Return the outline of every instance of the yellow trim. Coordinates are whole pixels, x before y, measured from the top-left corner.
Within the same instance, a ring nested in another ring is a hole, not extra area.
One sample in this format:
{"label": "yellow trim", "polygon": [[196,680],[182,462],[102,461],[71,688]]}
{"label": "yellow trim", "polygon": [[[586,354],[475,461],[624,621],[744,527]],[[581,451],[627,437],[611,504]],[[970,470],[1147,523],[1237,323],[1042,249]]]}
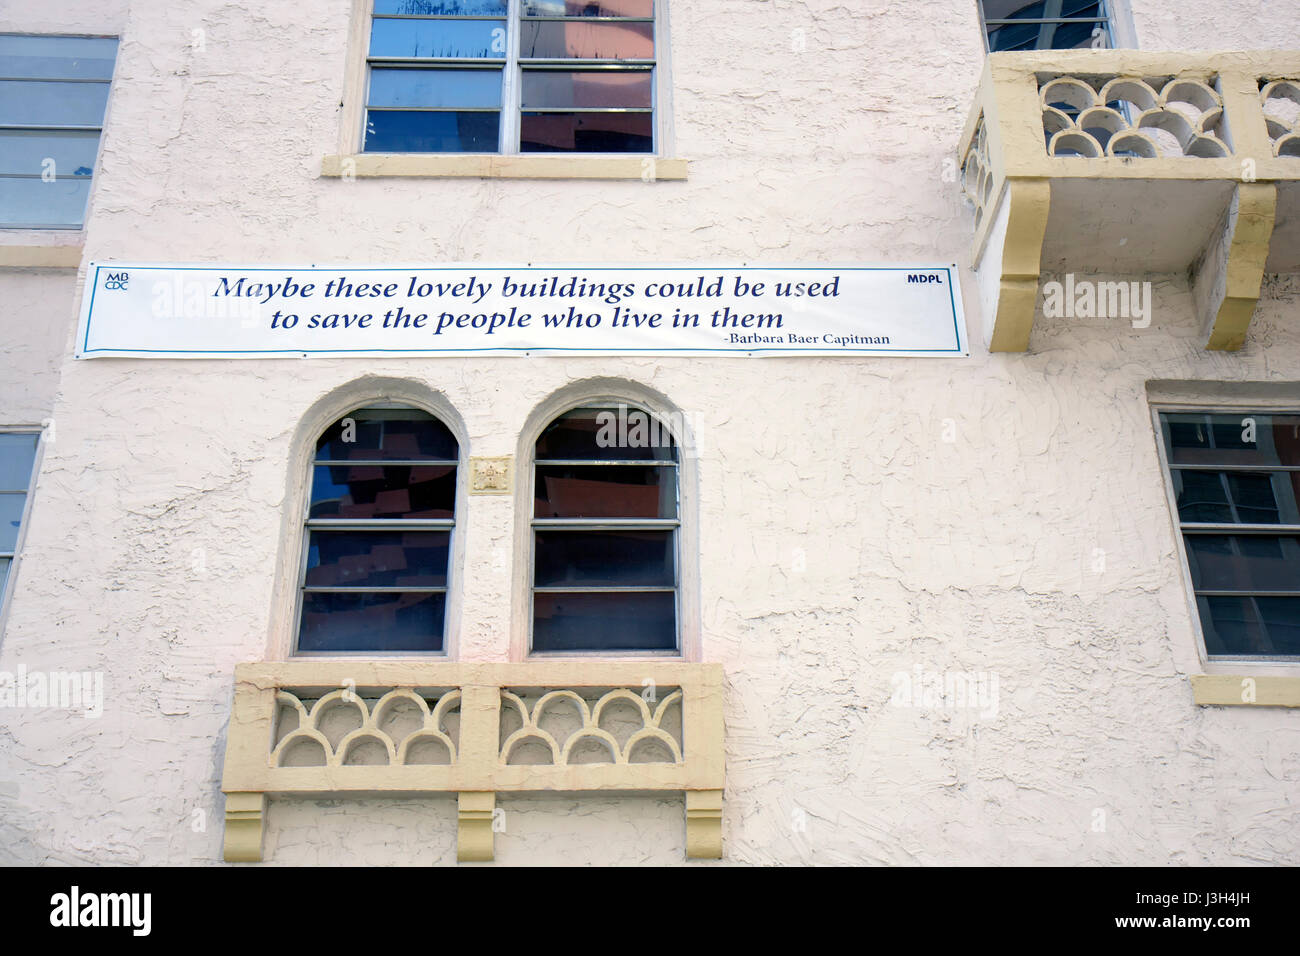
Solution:
{"label": "yellow trim", "polygon": [[684,159],[637,156],[474,155],[446,154],[398,154],[362,153],[351,155],[331,155],[323,157],[321,177],[346,179],[391,177],[557,179],[672,181],[686,180],[688,161]]}
{"label": "yellow trim", "polygon": [[[242,664],[236,668],[234,704],[229,725],[222,788],[227,795],[226,860],[260,860],[265,795],[415,794],[457,792],[459,860],[492,860],[492,820],[496,792],[686,792],[688,856],[710,858],[721,856],[721,805],[724,782],[724,748],[721,665],[654,661],[557,661],[467,664],[423,661],[298,661]],[[441,741],[449,758],[445,764],[405,763],[407,737],[395,741],[381,727],[383,705],[368,706],[366,699],[405,699],[426,712],[423,727],[407,735]],[[529,707],[512,689],[543,689],[581,710],[582,729],[558,741],[540,725],[542,700]],[[320,708],[346,705],[360,707],[360,727],[334,745],[317,730]],[[621,744],[599,725],[605,706],[632,706],[642,712],[642,727]],[[291,737],[320,747],[325,759],[317,766],[279,766]],[[613,763],[569,763],[568,756],[576,740],[606,740]],[[389,749],[387,763],[347,764],[349,741],[362,739]],[[552,748],[550,764],[510,764],[515,742],[532,741]],[[672,754],[669,762],[632,762],[644,737],[656,740]],[[273,745],[280,708],[297,711],[297,724],[284,743]],[[513,708],[521,728],[502,740],[502,708]],[[453,709],[460,711],[456,740],[444,733],[442,717]],[[659,722],[680,704],[681,736]],[[425,701],[430,688],[445,689],[432,711]],[[576,691],[586,689],[597,702],[590,708]],[[319,701],[309,711],[303,700]]]}
{"label": "yellow trim", "polygon": [[1050,210],[1050,184],[1045,180],[1027,180],[1011,179],[1006,182],[1007,197],[1005,201],[1009,204],[1006,236],[1001,255],[998,302],[989,347],[992,352],[1020,352],[1027,351],[1037,305],[1041,252]]}
{"label": "yellow trim", "polygon": [[1196,704],[1206,706],[1300,707],[1300,677],[1231,675],[1213,675],[1199,674],[1190,677]]}
{"label": "yellow trim", "polygon": [[18,268],[78,269],[82,258],[83,246],[79,244],[41,245],[0,245],[0,268]]}
{"label": "yellow trim", "polygon": [[1226,228],[1230,234],[1226,266],[1223,270],[1223,298],[1213,319],[1205,348],[1211,350],[1239,350],[1244,346],[1247,330],[1257,304],[1274,225],[1277,201],[1277,187],[1271,183],[1243,183],[1237,185],[1229,210]]}

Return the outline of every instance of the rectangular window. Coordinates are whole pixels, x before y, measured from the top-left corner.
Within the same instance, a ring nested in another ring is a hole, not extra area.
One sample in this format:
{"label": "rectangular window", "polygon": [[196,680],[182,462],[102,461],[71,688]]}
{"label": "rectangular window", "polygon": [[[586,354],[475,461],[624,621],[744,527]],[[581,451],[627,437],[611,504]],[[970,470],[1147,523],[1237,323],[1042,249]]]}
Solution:
{"label": "rectangular window", "polygon": [[1160,413],[1162,434],[1180,528],[1208,658],[1300,660],[1300,414],[1244,411],[1232,413]]}
{"label": "rectangular window", "polygon": [[991,52],[1054,49],[1089,48],[1109,48],[1115,45],[1109,0],[986,0],[981,0],[980,7],[985,30],[987,49]]}
{"label": "rectangular window", "polygon": [[115,38],[0,34],[0,228],[80,228],[83,224],[96,159],[118,42]]}
{"label": "rectangular window", "polygon": [[30,491],[39,437],[38,432],[0,432],[0,603],[7,591],[8,579],[19,549],[21,526]]}
{"label": "rectangular window", "polygon": [[584,153],[654,153],[655,147],[656,0],[374,0],[369,47],[364,152],[506,153],[549,152]]}

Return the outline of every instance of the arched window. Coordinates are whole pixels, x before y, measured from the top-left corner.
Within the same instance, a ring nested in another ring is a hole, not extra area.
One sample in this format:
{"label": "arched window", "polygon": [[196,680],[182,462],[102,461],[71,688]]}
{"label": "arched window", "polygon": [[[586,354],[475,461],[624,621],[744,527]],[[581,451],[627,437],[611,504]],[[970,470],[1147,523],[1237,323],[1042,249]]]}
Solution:
{"label": "arched window", "polygon": [[678,553],[679,513],[677,444],[667,425],[642,408],[623,406],[574,409],[558,417],[544,429],[535,445],[532,535],[532,650],[536,652],[613,651],[676,652],[679,648]]}
{"label": "arched window", "polygon": [[355,410],[330,426],[317,440],[305,526],[298,653],[381,652],[444,652],[445,624],[459,453],[457,439],[442,422],[425,412],[406,406],[378,405]]}

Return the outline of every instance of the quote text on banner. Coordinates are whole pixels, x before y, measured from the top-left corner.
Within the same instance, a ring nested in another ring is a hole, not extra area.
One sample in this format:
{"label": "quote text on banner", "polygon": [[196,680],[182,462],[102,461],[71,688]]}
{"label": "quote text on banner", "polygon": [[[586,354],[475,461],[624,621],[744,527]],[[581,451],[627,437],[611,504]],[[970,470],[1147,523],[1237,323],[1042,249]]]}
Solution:
{"label": "quote text on banner", "polygon": [[481,267],[287,268],[90,263],[77,342],[77,357],[242,358],[324,355],[341,356],[506,354],[803,355],[950,357],[968,354],[957,272],[954,266],[888,267]]}

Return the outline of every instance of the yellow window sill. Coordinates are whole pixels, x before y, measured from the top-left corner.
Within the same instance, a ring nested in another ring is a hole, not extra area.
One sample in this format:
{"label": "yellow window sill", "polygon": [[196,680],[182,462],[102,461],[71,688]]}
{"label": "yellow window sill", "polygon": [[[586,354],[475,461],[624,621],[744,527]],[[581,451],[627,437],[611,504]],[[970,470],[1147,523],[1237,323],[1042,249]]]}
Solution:
{"label": "yellow window sill", "polygon": [[1300,676],[1265,676],[1201,674],[1190,676],[1196,705],[1207,706],[1300,707]]}
{"label": "yellow window sill", "polygon": [[388,177],[558,179],[676,181],[686,180],[688,160],[634,155],[603,156],[414,154],[363,153],[351,155],[330,155],[323,158],[321,177],[326,178],[367,178]]}
{"label": "yellow window sill", "polygon": [[78,242],[74,244],[44,243],[0,244],[0,268],[21,269],[78,269],[83,253],[83,245]]}

